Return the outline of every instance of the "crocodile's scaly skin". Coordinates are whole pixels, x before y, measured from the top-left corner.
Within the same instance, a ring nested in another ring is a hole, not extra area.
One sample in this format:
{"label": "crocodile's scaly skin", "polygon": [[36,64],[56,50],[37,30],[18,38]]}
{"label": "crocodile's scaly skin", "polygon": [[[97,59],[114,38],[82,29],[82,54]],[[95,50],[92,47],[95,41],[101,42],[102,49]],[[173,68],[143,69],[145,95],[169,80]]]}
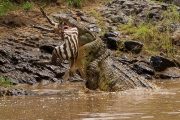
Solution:
{"label": "crocodile's scaly skin", "polygon": [[90,89],[98,89],[106,91],[117,91],[131,89],[139,87],[143,87],[151,89],[157,88],[155,86],[149,82],[144,78],[136,73],[127,65],[122,64],[122,63],[111,54],[113,52],[106,48],[106,46],[100,38],[98,38],[98,39],[92,42],[85,45],[83,49],[86,55],[84,59],[87,61],[88,61],[86,67],[86,77],[87,81],[86,86]]}

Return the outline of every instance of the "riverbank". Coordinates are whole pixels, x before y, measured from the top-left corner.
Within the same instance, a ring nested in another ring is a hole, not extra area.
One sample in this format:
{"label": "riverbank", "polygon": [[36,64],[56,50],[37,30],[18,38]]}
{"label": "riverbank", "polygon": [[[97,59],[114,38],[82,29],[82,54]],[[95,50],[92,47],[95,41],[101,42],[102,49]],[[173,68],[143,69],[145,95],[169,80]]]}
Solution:
{"label": "riverbank", "polygon": [[[80,82],[84,88],[86,87],[94,90],[113,91],[126,90],[138,87],[154,88],[151,82],[152,80],[161,79],[175,79],[180,77],[180,72],[179,55],[180,51],[179,46],[179,39],[175,33],[180,29],[179,26],[180,17],[179,12],[179,7],[171,4],[149,1],[140,2],[136,1],[113,0],[112,2],[106,3],[100,3],[97,5],[91,4],[92,8],[84,7],[81,10],[72,8],[70,12],[67,6],[48,6],[45,10],[49,14],[55,18],[58,16],[70,16],[71,20],[75,16],[79,18],[81,23],[98,36],[102,36],[100,42],[94,42],[87,34],[82,34],[80,40],[81,46],[88,46],[89,44],[96,47],[92,47],[85,48],[85,55],[82,68],[88,78],[83,79],[80,75],[77,74],[70,79],[70,83],[76,82]],[[51,84],[63,84],[64,82],[61,78],[66,69],[58,66],[48,65],[43,66],[37,63],[37,61],[50,60],[52,51],[54,47],[62,42],[59,36],[53,33],[38,30],[32,27],[32,25],[37,25],[49,26],[46,20],[38,9],[36,8],[29,10],[18,10],[10,13],[4,16],[0,17],[0,44],[0,75],[4,79],[9,81],[10,87],[6,87],[1,90],[2,95],[29,95],[33,93],[31,90],[26,89],[26,87],[15,87],[22,84],[31,85],[33,90],[33,85],[42,84],[46,85]]]}

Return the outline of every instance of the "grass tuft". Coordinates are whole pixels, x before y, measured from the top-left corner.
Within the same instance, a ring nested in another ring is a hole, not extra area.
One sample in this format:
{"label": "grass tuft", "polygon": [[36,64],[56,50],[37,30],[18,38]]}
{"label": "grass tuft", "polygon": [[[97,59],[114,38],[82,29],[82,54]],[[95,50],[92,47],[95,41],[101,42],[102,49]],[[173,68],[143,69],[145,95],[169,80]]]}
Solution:
{"label": "grass tuft", "polygon": [[84,0],[66,0],[68,4],[69,5],[77,8],[81,8],[82,6],[82,2],[84,2]]}
{"label": "grass tuft", "polygon": [[160,31],[158,26],[155,25],[151,23],[143,23],[137,26],[132,25],[134,24],[129,24],[124,26],[121,28],[119,29],[124,33],[122,34],[127,34],[131,36],[131,39],[133,39],[141,41],[145,44],[145,48],[148,52],[155,53],[161,52],[166,53],[166,54],[172,56],[174,52],[173,51],[172,41],[170,35],[171,37],[171,34],[169,30],[167,30],[163,32]]}
{"label": "grass tuft", "polygon": [[8,0],[0,0],[0,16],[4,15],[9,11],[14,9],[15,7],[13,3]]}
{"label": "grass tuft", "polygon": [[0,86],[7,87],[9,87],[13,85],[9,78],[1,76],[0,77]]}
{"label": "grass tuft", "polygon": [[22,6],[22,8],[26,11],[28,11],[32,9],[33,5],[33,3],[31,2],[26,1],[28,2],[24,2]]}

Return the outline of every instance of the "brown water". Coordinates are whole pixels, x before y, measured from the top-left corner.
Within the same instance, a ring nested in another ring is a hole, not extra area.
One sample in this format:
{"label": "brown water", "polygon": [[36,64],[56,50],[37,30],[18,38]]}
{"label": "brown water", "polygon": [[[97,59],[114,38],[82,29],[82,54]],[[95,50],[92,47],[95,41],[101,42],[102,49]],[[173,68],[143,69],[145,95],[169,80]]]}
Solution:
{"label": "brown water", "polygon": [[125,92],[107,93],[90,93],[86,94],[81,92],[74,94],[64,94],[45,96],[16,97],[8,97],[0,98],[0,120],[8,119],[9,120],[122,120],[167,120],[180,120],[180,79],[175,81],[167,81],[159,83],[160,89],[154,91],[150,91],[141,89],[131,90]]}

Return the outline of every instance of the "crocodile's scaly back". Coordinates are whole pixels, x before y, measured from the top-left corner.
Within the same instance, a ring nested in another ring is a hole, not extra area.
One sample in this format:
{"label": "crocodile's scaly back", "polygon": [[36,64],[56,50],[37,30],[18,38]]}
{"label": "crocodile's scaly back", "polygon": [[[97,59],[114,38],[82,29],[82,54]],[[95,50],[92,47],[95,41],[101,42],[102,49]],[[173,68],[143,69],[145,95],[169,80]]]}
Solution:
{"label": "crocodile's scaly back", "polygon": [[96,40],[81,47],[81,52],[82,58],[81,58],[84,74],[85,72],[87,83],[86,81],[86,86],[90,89],[99,89],[105,91],[118,91],[122,90],[133,89],[138,87],[142,87],[150,89],[152,89],[156,88],[156,86],[147,81],[144,77],[141,76],[136,73],[127,65],[125,65],[119,61],[118,60],[112,53],[112,51],[108,49],[107,48],[103,41],[99,38],[96,39]]}

